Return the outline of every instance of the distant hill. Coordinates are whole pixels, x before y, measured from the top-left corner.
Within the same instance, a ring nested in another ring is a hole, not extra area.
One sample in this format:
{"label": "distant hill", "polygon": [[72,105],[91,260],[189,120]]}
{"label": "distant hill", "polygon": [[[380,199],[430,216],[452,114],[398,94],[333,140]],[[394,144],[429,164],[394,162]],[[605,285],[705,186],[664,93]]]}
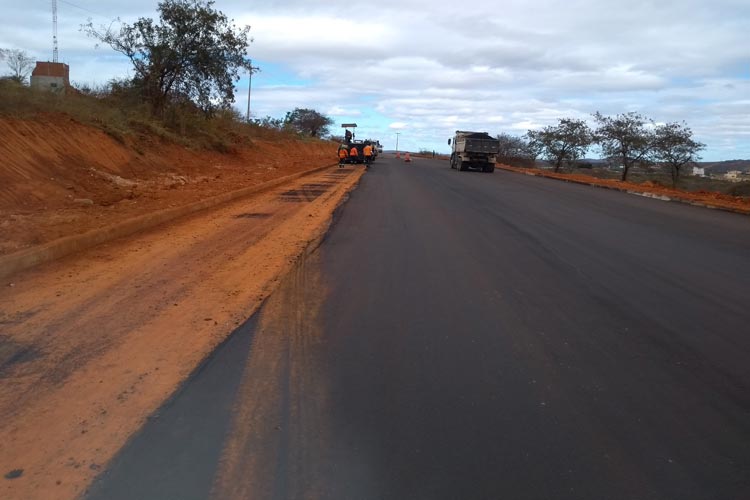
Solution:
{"label": "distant hill", "polygon": [[750,172],[750,160],[731,160],[715,162],[698,162],[698,166],[706,169],[706,173],[719,174],[723,174],[732,171],[737,171]]}

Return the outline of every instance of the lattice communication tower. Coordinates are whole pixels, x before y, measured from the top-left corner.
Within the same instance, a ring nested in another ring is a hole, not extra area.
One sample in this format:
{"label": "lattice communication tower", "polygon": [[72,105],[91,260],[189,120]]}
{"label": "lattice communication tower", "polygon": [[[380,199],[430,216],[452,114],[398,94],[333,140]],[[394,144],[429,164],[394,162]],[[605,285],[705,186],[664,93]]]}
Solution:
{"label": "lattice communication tower", "polygon": [[58,63],[58,55],[57,24],[57,0],[52,0],[53,27],[53,62]]}

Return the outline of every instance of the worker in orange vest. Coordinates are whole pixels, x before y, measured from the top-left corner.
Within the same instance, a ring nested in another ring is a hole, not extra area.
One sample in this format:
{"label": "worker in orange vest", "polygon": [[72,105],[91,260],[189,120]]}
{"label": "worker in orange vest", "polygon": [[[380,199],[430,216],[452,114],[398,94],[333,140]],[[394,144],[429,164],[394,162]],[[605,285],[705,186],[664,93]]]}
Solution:
{"label": "worker in orange vest", "polygon": [[356,163],[358,160],[359,154],[357,149],[356,146],[352,146],[352,147],[349,153],[350,161],[352,163]]}
{"label": "worker in orange vest", "polygon": [[366,166],[370,164],[372,159],[372,146],[368,143],[366,143],[363,149],[364,161],[364,162]]}
{"label": "worker in orange vest", "polygon": [[346,146],[342,144],[343,145],[340,145],[338,150],[339,164],[339,168],[343,168],[345,163],[346,163],[348,156],[348,154]]}

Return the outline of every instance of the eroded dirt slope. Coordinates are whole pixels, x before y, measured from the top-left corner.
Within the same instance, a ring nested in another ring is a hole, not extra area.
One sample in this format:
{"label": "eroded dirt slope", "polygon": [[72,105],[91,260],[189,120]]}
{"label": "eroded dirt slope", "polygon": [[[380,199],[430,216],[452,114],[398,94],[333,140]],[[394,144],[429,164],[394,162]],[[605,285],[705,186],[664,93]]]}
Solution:
{"label": "eroded dirt slope", "polygon": [[165,208],[182,205],[210,196],[335,162],[335,145],[325,141],[305,141],[290,139],[254,139],[248,146],[239,146],[231,153],[192,150],[175,144],[167,144],[157,139],[147,138],[131,146],[119,142],[103,132],[60,115],[45,115],[35,120],[0,119],[0,254],[5,254]]}

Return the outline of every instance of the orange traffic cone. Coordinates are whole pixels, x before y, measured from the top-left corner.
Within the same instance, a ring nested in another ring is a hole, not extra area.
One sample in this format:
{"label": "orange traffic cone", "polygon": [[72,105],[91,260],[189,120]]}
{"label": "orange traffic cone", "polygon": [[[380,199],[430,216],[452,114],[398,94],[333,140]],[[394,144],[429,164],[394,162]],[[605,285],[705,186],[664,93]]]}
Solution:
{"label": "orange traffic cone", "polygon": [[410,153],[408,152],[406,153],[405,154],[404,161],[407,162],[411,162],[410,155]]}

